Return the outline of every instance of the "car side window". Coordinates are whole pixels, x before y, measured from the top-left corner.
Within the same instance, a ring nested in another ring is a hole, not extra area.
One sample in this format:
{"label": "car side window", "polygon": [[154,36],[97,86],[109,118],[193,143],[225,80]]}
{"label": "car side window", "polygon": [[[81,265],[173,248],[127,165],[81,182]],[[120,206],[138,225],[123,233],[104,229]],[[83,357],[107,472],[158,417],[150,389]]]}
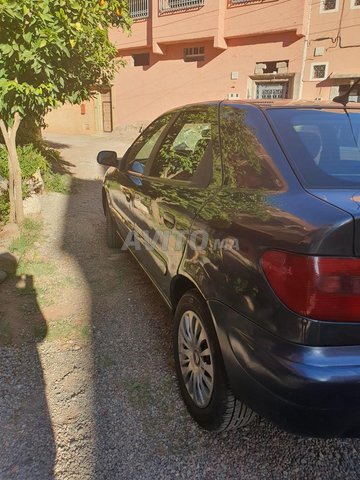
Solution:
{"label": "car side window", "polygon": [[212,126],[211,119],[209,119],[206,110],[201,111],[197,110],[181,113],[170,129],[162,143],[157,153],[151,169],[150,176],[166,179],[170,179],[186,181],[193,181],[201,177],[202,181],[207,175],[209,178],[208,184],[212,173]]}
{"label": "car side window", "polygon": [[166,114],[153,122],[138,138],[133,145],[128,153],[127,164],[128,170],[134,172],[146,175],[149,168],[152,155],[158,144],[161,135],[167,126],[173,114]]}
{"label": "car side window", "polygon": [[257,113],[247,109],[228,106],[222,106],[220,125],[222,142],[222,150],[226,182],[231,185],[251,189],[281,190],[284,184],[280,173],[276,167],[270,153],[271,141],[266,130],[262,128],[262,120],[257,117]]}

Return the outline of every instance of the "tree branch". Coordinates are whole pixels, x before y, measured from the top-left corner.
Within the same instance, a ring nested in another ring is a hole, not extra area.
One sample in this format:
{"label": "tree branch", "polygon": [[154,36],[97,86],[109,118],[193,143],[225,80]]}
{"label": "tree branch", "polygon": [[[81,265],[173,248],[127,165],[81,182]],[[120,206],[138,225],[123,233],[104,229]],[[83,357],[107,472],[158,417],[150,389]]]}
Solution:
{"label": "tree branch", "polygon": [[17,111],[14,116],[14,122],[13,129],[12,129],[14,134],[16,135],[18,129],[20,125],[22,119],[21,118],[19,113]]}

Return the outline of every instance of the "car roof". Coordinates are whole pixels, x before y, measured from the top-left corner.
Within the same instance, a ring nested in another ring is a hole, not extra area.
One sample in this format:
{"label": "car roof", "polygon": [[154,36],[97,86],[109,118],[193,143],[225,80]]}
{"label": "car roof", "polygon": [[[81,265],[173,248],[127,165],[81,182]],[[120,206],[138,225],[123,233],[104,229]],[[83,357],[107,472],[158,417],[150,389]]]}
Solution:
{"label": "car roof", "polygon": [[[344,106],[342,104],[335,102],[298,100],[282,99],[260,99],[256,100],[238,100],[234,101],[226,100],[221,103],[223,105],[233,106],[244,105],[250,105],[256,107],[260,109],[287,108],[304,108],[308,109],[321,108],[332,108],[344,109]],[[350,102],[345,107],[349,109],[355,108],[356,109],[360,109],[360,103]]]}
{"label": "car roof", "polygon": [[[227,106],[231,107],[246,106],[265,111],[269,109],[335,109],[344,110],[344,105],[336,102],[298,100],[284,99],[247,99],[243,100],[218,100],[206,101],[188,104],[178,107],[166,112],[166,114],[177,114],[183,111],[194,108],[200,108],[206,105],[211,106]],[[353,109],[360,110],[360,103],[350,102],[346,105],[346,109]]]}

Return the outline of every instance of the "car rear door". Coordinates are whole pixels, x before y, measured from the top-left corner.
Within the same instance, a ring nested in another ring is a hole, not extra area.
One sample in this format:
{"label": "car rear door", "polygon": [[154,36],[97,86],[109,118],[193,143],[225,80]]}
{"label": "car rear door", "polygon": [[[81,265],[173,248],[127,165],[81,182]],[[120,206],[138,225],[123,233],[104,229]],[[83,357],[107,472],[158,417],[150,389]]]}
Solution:
{"label": "car rear door", "polygon": [[134,186],[134,214],[136,219],[134,227],[135,233],[141,244],[136,253],[137,257],[166,296],[170,296],[170,280],[177,272],[186,243],[189,239],[191,226],[197,213],[211,195],[221,186],[222,178],[220,151],[218,114],[218,104],[207,104],[184,109],[180,112],[161,141],[153,156],[149,173],[141,179],[141,184]]}

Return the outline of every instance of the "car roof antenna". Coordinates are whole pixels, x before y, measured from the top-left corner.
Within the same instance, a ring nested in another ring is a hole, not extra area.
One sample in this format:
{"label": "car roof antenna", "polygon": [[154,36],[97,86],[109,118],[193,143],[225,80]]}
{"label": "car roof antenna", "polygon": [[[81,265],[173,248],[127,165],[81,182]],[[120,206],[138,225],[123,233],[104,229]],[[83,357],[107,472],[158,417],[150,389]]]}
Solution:
{"label": "car roof antenna", "polygon": [[349,97],[352,90],[356,85],[360,83],[360,78],[358,78],[350,87],[344,94],[337,96],[333,98],[333,102],[339,103],[343,105],[344,107],[349,101]]}

